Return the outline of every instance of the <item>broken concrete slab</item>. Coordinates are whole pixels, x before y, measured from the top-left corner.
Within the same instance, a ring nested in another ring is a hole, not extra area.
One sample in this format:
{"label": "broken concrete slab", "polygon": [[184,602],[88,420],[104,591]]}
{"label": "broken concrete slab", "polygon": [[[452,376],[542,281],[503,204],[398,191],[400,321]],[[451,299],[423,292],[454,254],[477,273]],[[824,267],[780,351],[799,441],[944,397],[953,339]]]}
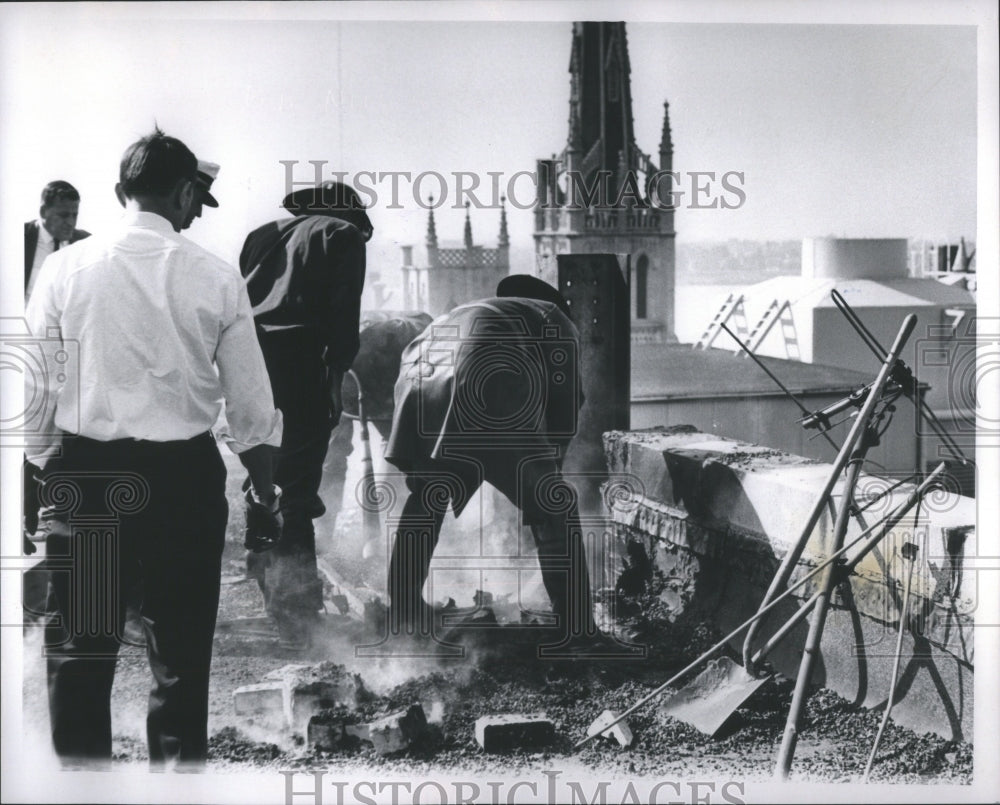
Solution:
{"label": "broken concrete slab", "polygon": [[344,615],[348,615],[359,620],[364,619],[367,607],[380,597],[375,591],[367,587],[351,584],[339,574],[327,557],[320,555],[317,559],[317,569],[331,586],[333,591],[328,599],[337,611]]}
{"label": "broken concrete slab", "polygon": [[271,729],[283,729],[286,725],[284,700],[288,692],[283,681],[271,681],[243,686],[234,690],[234,709],[237,716],[247,719],[260,726]]}
{"label": "broken concrete slab", "polygon": [[549,744],[554,736],[554,723],[543,713],[537,714],[508,714],[484,716],[475,722],[475,733],[476,741],[485,752],[502,752],[520,748],[536,748]]}
{"label": "broken concrete slab", "polygon": [[330,662],[315,665],[290,664],[268,673],[262,683],[239,688],[233,695],[237,714],[277,729],[287,729],[304,734],[312,717],[322,710],[339,705],[353,708],[370,696],[359,675],[347,672],[343,666]]}
{"label": "broken concrete slab", "polygon": [[599,734],[604,738],[614,739],[622,748],[628,748],[634,742],[634,736],[626,720],[622,720],[607,729],[607,726],[619,718],[619,714],[611,710],[604,710],[590,726],[587,731],[587,736],[590,737]]}
{"label": "broken concrete slab", "polygon": [[369,695],[359,675],[347,672],[343,666],[328,661],[315,666],[290,666],[285,678],[288,689],[286,700],[286,716],[289,726],[296,731],[304,730],[311,716],[323,709],[338,705],[343,705],[352,708]]}
{"label": "broken concrete slab", "polygon": [[320,720],[317,716],[312,716],[309,721],[306,732],[307,747],[311,749],[317,749],[330,751],[336,749],[343,740],[345,726],[340,723],[332,723]]}
{"label": "broken concrete slab", "polygon": [[378,754],[389,754],[404,750],[420,739],[427,731],[427,721],[421,704],[413,704],[405,710],[394,712],[366,724],[355,727],[345,726],[345,733],[372,743]]}
{"label": "broken concrete slab", "polygon": [[294,675],[309,672],[311,666],[307,664],[289,664],[269,672],[262,678],[266,681],[275,681],[284,682]]}

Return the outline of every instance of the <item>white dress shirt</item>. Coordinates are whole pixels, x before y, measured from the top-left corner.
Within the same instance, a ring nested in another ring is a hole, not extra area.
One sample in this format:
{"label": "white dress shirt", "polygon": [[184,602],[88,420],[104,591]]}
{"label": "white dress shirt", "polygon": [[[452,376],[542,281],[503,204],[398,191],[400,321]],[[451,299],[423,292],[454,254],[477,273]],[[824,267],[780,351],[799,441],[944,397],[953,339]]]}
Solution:
{"label": "white dress shirt", "polygon": [[31,271],[26,289],[26,294],[25,299],[30,298],[41,267],[47,257],[56,250],[56,244],[54,239],[45,227],[44,223],[40,218],[37,222],[38,228],[38,236]]}
{"label": "white dress shirt", "polygon": [[127,438],[155,441],[185,440],[212,429],[225,402],[229,447],[238,453],[260,444],[281,445],[282,419],[274,405],[264,361],[257,341],[249,298],[238,270],[177,233],[164,217],[148,212],[127,212],[117,229],[105,236],[93,236],[56,251],[43,265],[25,314],[46,358],[41,378],[28,377],[27,395],[39,391],[49,394],[43,433],[54,435],[47,446],[50,453],[60,431],[104,441]]}

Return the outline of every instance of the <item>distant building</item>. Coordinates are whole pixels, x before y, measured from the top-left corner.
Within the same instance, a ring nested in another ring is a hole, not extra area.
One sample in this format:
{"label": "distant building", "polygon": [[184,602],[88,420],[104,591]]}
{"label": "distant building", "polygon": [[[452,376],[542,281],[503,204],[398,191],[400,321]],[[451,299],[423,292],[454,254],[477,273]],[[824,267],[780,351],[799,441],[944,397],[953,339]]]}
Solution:
{"label": "distant building", "polygon": [[[930,386],[924,399],[947,433],[959,444],[967,457],[974,459],[976,427],[976,301],[968,290],[932,279],[910,277],[908,266],[908,242],[904,239],[805,238],[802,245],[802,276],[780,276],[734,291],[700,338],[699,346],[735,347],[725,334],[716,342],[719,321],[728,321],[754,353],[859,371],[873,379],[881,363],[835,305],[830,292],[836,289],[875,338],[888,349],[908,313],[917,315],[917,327],[909,339],[903,358],[920,382]],[[939,437],[922,421],[914,423],[919,448],[917,466],[922,470],[936,466],[942,460],[954,461]],[[954,470],[964,492],[971,492],[974,480],[969,467]]]}
{"label": "distant building", "polygon": [[491,249],[474,244],[468,203],[466,203],[466,217],[463,243],[455,246],[441,246],[438,241],[433,209],[429,209],[426,240],[427,266],[416,266],[413,262],[413,246],[403,246],[403,285],[405,309],[422,311],[437,316],[459,305],[478,299],[493,296],[499,280],[509,273],[509,254],[510,248],[505,207],[501,206],[499,235],[497,248]]}
{"label": "distant building", "polygon": [[975,258],[976,250],[974,242],[970,243],[961,237],[958,243],[950,242],[943,243],[926,239],[910,240],[909,245],[908,263],[910,276],[920,278],[931,278],[972,291],[976,291]]}
{"label": "distant building", "polygon": [[[568,141],[560,156],[537,161],[538,190],[534,234],[539,273],[551,281],[552,254],[603,253],[631,254],[632,342],[658,342],[674,340],[675,235],[673,210],[650,205],[649,177],[672,170],[673,148],[666,102],[657,167],[637,146],[634,138],[628,50],[624,22],[574,22],[570,65],[571,83]],[[660,196],[666,205],[665,190],[671,180],[659,182]],[[590,194],[604,183],[603,198]]]}

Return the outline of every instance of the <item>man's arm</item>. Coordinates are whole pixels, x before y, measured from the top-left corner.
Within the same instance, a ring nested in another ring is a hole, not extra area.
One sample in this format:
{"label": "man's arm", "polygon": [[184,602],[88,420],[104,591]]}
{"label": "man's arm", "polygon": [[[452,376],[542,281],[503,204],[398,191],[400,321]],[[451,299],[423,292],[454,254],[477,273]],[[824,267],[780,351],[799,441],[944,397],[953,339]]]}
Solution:
{"label": "man's arm", "polygon": [[223,327],[216,350],[215,358],[224,397],[228,432],[226,438],[227,444],[234,453],[240,454],[260,445],[281,446],[282,422],[281,412],[275,409],[270,382],[255,331],[249,299],[245,288],[240,281],[236,289],[235,314],[231,321]]}
{"label": "man's arm", "polygon": [[332,284],[327,319],[329,323],[324,333],[325,346],[324,361],[327,367],[327,378],[331,415],[334,425],[339,421],[343,410],[342,389],[344,375],[351,366],[360,348],[360,307],[366,269],[365,241],[356,227],[350,226],[327,232],[323,244],[323,257],[329,268],[337,273]]}
{"label": "man's arm", "polygon": [[330,286],[330,296],[328,300],[328,325],[324,334],[326,344],[325,363],[331,369],[343,375],[351,366],[360,346],[360,310],[366,270],[366,257],[365,242],[359,231],[353,225],[330,231],[324,241],[324,258],[329,270],[337,272]]}
{"label": "man's arm", "polygon": [[227,444],[239,457],[249,475],[251,487],[246,491],[246,521],[245,546],[255,552],[271,549],[278,544],[281,536],[282,522],[279,505],[280,490],[273,483],[272,456],[273,448],[281,444],[282,424],[281,412],[275,409],[269,379],[254,328],[252,314],[246,289],[240,281],[236,289],[236,316],[222,330],[215,357],[226,406],[227,423],[229,431],[226,435]]}
{"label": "man's arm", "polygon": [[273,446],[261,444],[239,453],[238,456],[242,464],[248,473],[256,498],[267,507],[273,508],[277,496],[273,481]]}

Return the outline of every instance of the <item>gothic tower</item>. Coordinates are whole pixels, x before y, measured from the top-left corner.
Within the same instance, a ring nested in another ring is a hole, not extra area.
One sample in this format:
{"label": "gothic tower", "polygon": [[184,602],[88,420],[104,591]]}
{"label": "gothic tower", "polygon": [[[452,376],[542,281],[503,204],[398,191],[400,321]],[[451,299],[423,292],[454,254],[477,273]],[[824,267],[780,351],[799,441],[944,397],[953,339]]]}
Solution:
{"label": "gothic tower", "polygon": [[509,273],[510,242],[505,207],[506,199],[501,196],[500,225],[497,248],[487,248],[474,242],[469,203],[466,203],[466,215],[462,242],[458,243],[439,242],[434,214],[433,198],[428,200],[428,219],[426,239],[427,264],[419,267],[413,263],[413,246],[403,246],[403,288],[405,309],[422,311],[436,316],[457,306],[474,300],[493,296],[498,282]]}
{"label": "gothic tower", "polygon": [[[667,104],[664,104],[664,120],[659,152],[659,168],[637,146],[634,138],[629,60],[624,22],[575,22],[570,59],[569,133],[562,155],[537,161],[538,189],[534,234],[539,271],[545,272],[552,255],[571,253],[631,253],[632,342],[674,341],[674,312],[675,237],[673,209],[664,209],[669,203],[670,179],[660,172],[672,170],[673,152]],[[650,189],[656,180],[656,194]]]}

